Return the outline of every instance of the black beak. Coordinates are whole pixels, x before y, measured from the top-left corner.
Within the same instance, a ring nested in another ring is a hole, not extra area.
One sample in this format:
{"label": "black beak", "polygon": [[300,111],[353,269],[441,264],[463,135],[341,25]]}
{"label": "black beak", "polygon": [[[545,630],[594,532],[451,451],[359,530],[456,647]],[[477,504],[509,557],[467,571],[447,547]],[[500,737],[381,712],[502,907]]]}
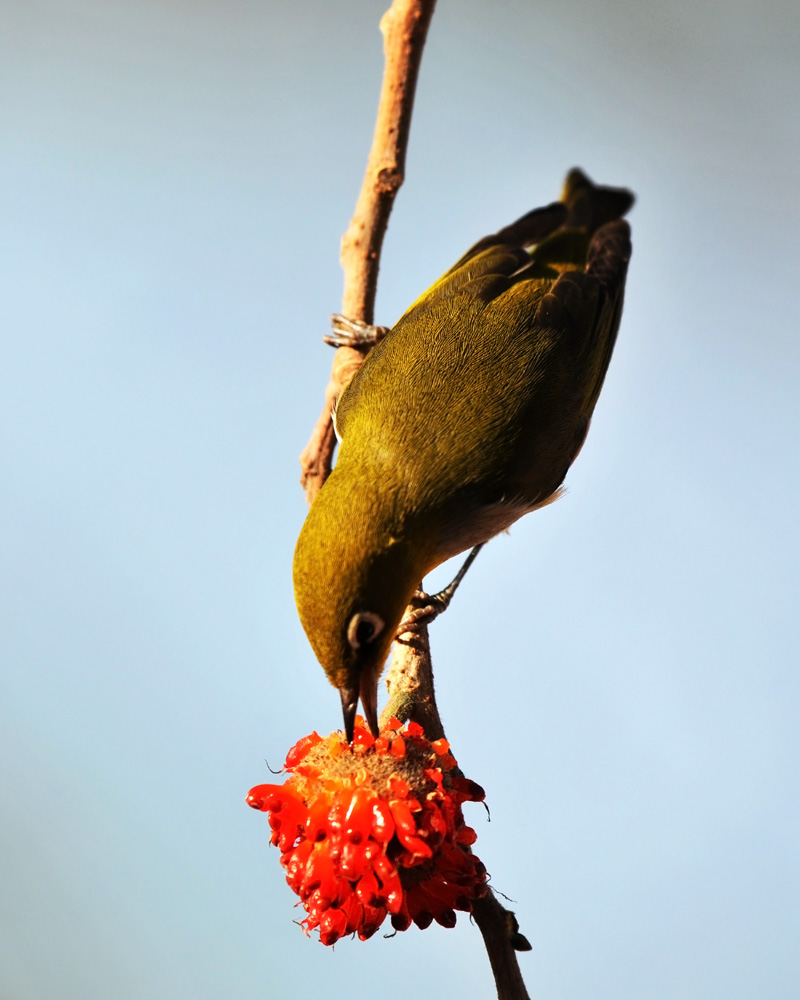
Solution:
{"label": "black beak", "polygon": [[348,743],[352,743],[354,732],[355,719],[358,703],[359,694],[357,689],[353,688],[341,688],[340,693],[341,697],[345,732]]}
{"label": "black beak", "polygon": [[360,697],[365,717],[373,736],[378,737],[380,732],[378,721],[377,704],[378,675],[374,670],[366,670],[361,674]]}
{"label": "black beak", "polygon": [[377,678],[373,671],[366,671],[361,675],[360,688],[340,688],[345,733],[348,742],[352,744],[358,702],[360,697],[365,718],[373,735],[377,737],[380,733],[377,710]]}

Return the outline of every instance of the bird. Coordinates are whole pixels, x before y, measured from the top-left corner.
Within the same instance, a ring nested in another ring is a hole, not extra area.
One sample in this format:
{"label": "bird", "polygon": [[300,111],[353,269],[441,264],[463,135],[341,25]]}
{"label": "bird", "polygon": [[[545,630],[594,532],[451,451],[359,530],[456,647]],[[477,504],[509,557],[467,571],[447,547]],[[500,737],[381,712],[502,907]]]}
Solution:
{"label": "bird", "polygon": [[379,735],[377,704],[379,678],[405,612],[425,576],[445,560],[481,545],[526,514],[558,499],[568,470],[581,449],[609,365],[619,326],[631,247],[629,224],[623,218],[635,199],[627,189],[597,186],[577,167],[566,176],[560,200],[533,211],[475,244],[413,304],[373,348],[338,398],[333,415],[339,450],[334,469],[311,505],[297,541],[293,565],[294,592],[300,620],[319,663],[340,694],[346,738],[352,742],[359,698],[372,734]]}

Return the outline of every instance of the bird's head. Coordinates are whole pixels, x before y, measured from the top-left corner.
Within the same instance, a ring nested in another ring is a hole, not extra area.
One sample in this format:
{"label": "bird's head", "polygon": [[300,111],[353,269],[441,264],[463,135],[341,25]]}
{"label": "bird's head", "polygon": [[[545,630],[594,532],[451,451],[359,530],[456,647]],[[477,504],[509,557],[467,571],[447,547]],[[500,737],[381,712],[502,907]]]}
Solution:
{"label": "bird's head", "polygon": [[392,521],[379,501],[367,503],[344,482],[340,489],[335,469],[312,505],[296,546],[293,571],[295,596],[300,619],[313,650],[332,684],[340,691],[346,735],[351,741],[359,698],[372,733],[378,734],[377,700],[378,680],[404,612],[424,573],[423,545],[414,544],[400,532],[386,526]]}

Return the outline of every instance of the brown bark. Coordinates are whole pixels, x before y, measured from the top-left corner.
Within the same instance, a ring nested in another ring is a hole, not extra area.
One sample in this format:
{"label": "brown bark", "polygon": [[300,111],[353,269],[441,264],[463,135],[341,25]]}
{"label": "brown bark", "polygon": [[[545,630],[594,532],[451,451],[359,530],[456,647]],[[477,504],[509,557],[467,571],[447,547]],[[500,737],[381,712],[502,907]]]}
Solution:
{"label": "brown bark", "polygon": [[[381,249],[394,199],[404,179],[405,160],[418,73],[427,32],[436,0],[395,0],[380,22],[384,38],[385,68],[373,141],[361,190],[352,220],[342,239],[341,260],[344,271],[342,314],[348,318],[372,323]],[[331,470],[335,441],[331,423],[331,409],[337,397],[363,361],[364,353],[353,347],[338,347],[334,358],[331,379],[326,389],[323,409],[301,458],[301,481],[310,504]]]}
{"label": "brown bark", "polygon": [[[341,262],[345,273],[342,312],[347,319],[373,323],[380,253],[394,199],[404,179],[405,162],[416,84],[426,35],[436,0],[395,0],[380,22],[384,37],[385,67],[375,132],[366,172],[353,217],[342,239]],[[445,734],[436,704],[427,627],[395,642],[387,676],[389,700],[382,717],[385,721],[392,715],[421,723],[428,739],[435,740]],[[498,1000],[529,1000],[516,959],[516,951],[530,948],[518,932],[515,918],[491,893],[474,904],[474,919],[482,933],[496,983]],[[330,381],[326,389],[324,407],[301,458],[301,481],[310,504],[330,473],[335,445],[331,414],[336,399],[362,363],[366,350],[352,347],[337,347]]]}

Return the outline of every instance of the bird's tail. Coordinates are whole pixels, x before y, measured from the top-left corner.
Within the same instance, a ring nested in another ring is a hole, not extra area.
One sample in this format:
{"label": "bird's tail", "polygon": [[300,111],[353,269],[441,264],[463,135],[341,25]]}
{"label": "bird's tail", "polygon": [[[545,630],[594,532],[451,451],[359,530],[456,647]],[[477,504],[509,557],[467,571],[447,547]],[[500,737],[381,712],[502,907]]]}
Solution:
{"label": "bird's tail", "polygon": [[561,200],[567,210],[564,226],[568,228],[581,228],[593,233],[603,225],[624,216],[634,203],[634,195],[629,191],[622,188],[605,187],[596,185],[578,168],[573,168],[567,175],[562,193]]}
{"label": "bird's tail", "polygon": [[573,168],[566,177],[560,201],[532,210],[502,229],[477,241],[450,271],[455,271],[465,263],[487,248],[500,245],[523,248],[542,243],[562,231],[580,229],[590,236],[604,224],[624,216],[634,203],[634,195],[626,189],[595,185],[581,169]]}

